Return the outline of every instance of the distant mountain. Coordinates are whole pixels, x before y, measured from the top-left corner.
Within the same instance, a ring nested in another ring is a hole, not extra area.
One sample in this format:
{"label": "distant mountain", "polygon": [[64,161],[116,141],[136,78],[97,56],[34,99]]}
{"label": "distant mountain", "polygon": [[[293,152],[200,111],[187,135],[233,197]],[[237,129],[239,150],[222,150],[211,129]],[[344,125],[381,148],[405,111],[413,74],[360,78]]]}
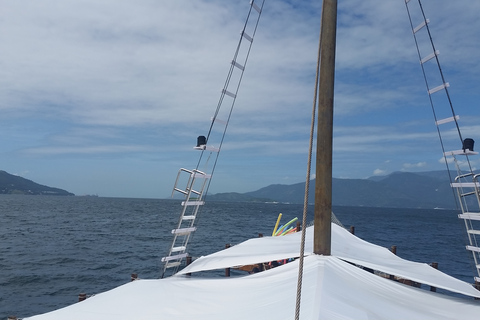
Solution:
{"label": "distant mountain", "polygon": [[0,194],[13,194],[36,195],[48,195],[69,196],[73,196],[74,194],[61,189],[41,185],[30,180],[14,175],[8,173],[0,169]]}
{"label": "distant mountain", "polygon": [[[455,208],[455,199],[450,185],[447,171],[434,171],[420,173],[396,172],[386,176],[363,179],[341,179],[333,178],[332,183],[332,204],[340,206],[394,207],[399,208]],[[303,203],[304,199],[305,182],[289,185],[283,185],[277,184],[268,186],[252,192],[242,193],[224,193],[207,196],[210,201],[260,201],[264,202],[271,201],[289,203]],[[312,180],[309,196],[309,202],[313,203],[315,180]]]}
{"label": "distant mountain", "polygon": [[207,196],[208,200],[217,201],[221,201],[242,202],[271,202],[272,200],[268,198],[260,198],[257,196],[251,196],[247,194],[232,192],[230,193],[220,193],[212,195]]}

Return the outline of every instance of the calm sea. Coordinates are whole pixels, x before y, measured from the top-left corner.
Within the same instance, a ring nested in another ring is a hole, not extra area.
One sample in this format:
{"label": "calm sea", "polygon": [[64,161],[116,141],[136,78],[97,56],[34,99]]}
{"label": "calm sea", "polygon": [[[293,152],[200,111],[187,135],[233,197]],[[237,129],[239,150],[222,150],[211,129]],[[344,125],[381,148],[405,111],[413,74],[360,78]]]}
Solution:
{"label": "calm sea", "polygon": [[[160,276],[161,257],[165,255],[172,239],[170,231],[175,226],[181,207],[179,201],[173,200],[77,197],[20,196],[0,195],[0,320],[12,315],[24,317],[49,311],[77,302],[79,293],[95,294],[108,290],[130,281],[130,275],[135,272],[142,278],[156,278]],[[468,282],[472,282],[474,269],[471,257],[464,249],[466,239],[463,225],[454,212],[446,210],[428,210],[349,207],[334,207],[335,214],[346,227],[355,226],[355,234],[366,240],[389,248],[393,245],[397,245],[397,254],[403,258],[427,263],[438,262],[440,270]],[[235,244],[259,234],[271,235],[279,212],[283,214],[282,223],[296,217],[301,218],[303,206],[290,204],[220,203],[208,202],[201,210],[198,228],[189,251],[195,257],[210,253],[224,248],[227,243]]]}

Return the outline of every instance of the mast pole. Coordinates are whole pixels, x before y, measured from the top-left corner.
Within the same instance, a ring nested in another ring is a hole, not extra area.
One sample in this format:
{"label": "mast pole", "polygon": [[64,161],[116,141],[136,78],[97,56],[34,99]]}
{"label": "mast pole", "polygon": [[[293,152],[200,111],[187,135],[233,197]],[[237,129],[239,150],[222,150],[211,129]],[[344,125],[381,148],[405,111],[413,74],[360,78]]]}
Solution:
{"label": "mast pole", "polygon": [[314,210],[314,254],[331,255],[331,223],[332,189],[332,164],[333,118],[335,64],[336,32],[337,8],[337,0],[323,0],[321,27],[320,76],[319,80],[317,146],[316,163],[315,203]]}

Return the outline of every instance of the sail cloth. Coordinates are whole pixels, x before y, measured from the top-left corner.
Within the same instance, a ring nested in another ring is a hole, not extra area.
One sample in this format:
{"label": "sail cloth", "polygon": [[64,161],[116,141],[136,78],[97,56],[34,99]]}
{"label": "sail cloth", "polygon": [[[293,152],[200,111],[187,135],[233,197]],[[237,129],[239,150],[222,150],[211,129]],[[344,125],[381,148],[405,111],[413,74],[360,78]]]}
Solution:
{"label": "sail cloth", "polygon": [[[125,320],[138,319],[147,320],[170,319],[222,320],[229,319],[263,319],[290,320],[294,318],[298,269],[298,260],[260,273],[240,277],[207,279],[200,277],[173,276],[169,278],[156,280],[137,280],[70,306],[59,310],[25,319],[34,320]],[[343,319],[390,319],[434,320],[449,319],[477,319],[480,312],[480,305],[475,301],[452,297],[408,286],[376,276],[336,257],[312,255],[305,258],[300,319]]]}
{"label": "sail cloth", "polygon": [[[362,240],[336,224],[332,223],[332,255],[349,262],[368,268],[413,281],[469,296],[480,298],[480,292],[471,285],[439,271],[424,263],[413,262],[400,258],[385,248]],[[180,272],[181,274],[261,263],[298,257],[301,237],[300,232],[280,237],[267,237],[251,239],[230,248],[199,258]],[[307,228],[305,250],[306,255],[313,254],[313,240],[314,226]]]}

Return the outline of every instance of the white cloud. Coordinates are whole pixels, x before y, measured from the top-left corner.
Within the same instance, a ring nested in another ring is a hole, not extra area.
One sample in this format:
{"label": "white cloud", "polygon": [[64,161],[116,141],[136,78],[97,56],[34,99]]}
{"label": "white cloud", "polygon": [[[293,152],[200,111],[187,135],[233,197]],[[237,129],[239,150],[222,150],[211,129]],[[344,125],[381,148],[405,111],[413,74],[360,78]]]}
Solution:
{"label": "white cloud", "polygon": [[386,174],[387,173],[386,170],[379,169],[375,169],[373,172],[373,175],[377,176],[381,176]]}
{"label": "white cloud", "polygon": [[31,148],[23,151],[28,154],[42,155],[76,154],[85,154],[118,153],[122,153],[139,152],[149,150],[146,148],[141,146],[133,145],[99,145],[101,146],[83,147],[53,147]]}

